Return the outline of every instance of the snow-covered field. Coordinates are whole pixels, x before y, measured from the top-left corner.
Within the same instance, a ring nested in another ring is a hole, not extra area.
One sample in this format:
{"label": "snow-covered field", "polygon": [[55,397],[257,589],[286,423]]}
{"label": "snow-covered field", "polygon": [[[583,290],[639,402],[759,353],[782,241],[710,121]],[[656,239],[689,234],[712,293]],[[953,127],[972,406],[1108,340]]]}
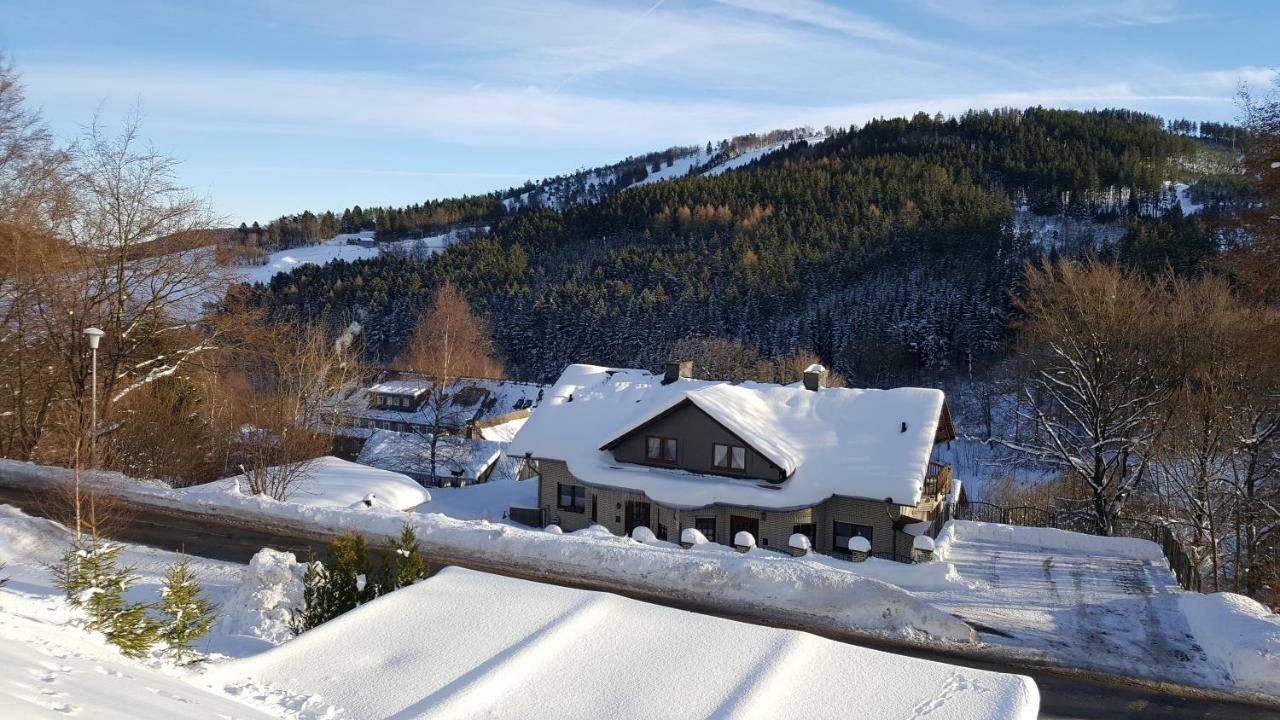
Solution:
{"label": "snow-covered field", "polygon": [[320,244],[297,247],[269,254],[265,264],[250,266],[236,266],[230,269],[241,281],[249,283],[268,283],[278,273],[287,273],[304,264],[324,265],[335,260],[352,261],[376,257],[380,252],[378,248],[347,244],[345,235],[340,235]]}

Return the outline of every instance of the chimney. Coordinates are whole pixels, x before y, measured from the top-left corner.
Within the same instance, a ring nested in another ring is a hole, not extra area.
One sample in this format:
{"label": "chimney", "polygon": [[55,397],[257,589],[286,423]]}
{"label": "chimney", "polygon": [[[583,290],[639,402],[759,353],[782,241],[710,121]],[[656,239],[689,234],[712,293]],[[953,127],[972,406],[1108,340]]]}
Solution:
{"label": "chimney", "polygon": [[803,375],[803,384],[805,389],[816,392],[824,384],[827,371],[825,367],[820,364],[814,363],[805,369]]}
{"label": "chimney", "polygon": [[692,361],[669,361],[664,364],[664,376],[662,384],[670,384],[682,378],[692,378]]}

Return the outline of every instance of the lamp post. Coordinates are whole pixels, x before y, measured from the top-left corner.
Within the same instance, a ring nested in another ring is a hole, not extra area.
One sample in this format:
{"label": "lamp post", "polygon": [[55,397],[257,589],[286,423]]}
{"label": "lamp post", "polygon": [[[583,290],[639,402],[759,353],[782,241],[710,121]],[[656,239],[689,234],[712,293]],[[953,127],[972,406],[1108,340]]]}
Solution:
{"label": "lamp post", "polygon": [[88,341],[92,353],[91,372],[91,417],[90,440],[90,464],[94,465],[95,457],[97,426],[97,382],[96,378],[97,352],[101,337],[106,333],[97,327],[90,327],[82,330]]}

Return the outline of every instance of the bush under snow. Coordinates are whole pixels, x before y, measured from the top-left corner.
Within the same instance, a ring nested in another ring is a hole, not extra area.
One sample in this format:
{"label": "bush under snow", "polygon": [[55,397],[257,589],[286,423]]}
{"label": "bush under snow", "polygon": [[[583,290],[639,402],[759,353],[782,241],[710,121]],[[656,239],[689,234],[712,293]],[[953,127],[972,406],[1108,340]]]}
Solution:
{"label": "bush under snow", "polygon": [[253,557],[243,574],[241,583],[235,594],[222,609],[221,631],[229,635],[241,635],[260,639],[278,645],[293,637],[290,625],[292,611],[301,605],[303,588],[302,577],[307,565],[297,561],[292,553],[263,548]]}

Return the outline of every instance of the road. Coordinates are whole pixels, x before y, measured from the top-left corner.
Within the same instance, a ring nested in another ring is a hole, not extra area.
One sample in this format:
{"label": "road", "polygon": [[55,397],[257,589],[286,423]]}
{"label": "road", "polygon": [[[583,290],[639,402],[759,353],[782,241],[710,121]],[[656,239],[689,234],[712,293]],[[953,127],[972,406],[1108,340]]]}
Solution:
{"label": "road", "polygon": [[[1234,720],[1275,719],[1280,717],[1280,709],[1200,696],[1193,690],[1161,690],[1144,686],[1109,683],[1063,671],[1007,665],[944,652],[935,652],[799,627],[790,624],[765,622],[758,616],[726,613],[644,592],[636,592],[532,572],[503,565],[427,555],[432,570],[451,565],[569,587],[609,591],[646,602],[748,622],[804,630],[837,640],[887,652],[979,669],[1028,675],[1036,681],[1041,694],[1041,719],[1166,718],[1172,720]],[[304,559],[310,550],[322,555],[328,541],[322,537],[297,535],[265,527],[254,528],[242,523],[214,524],[205,519],[195,519],[180,511],[137,504],[127,523],[116,528],[111,535],[120,540],[225,561],[245,563],[263,546],[292,552]],[[0,503],[15,505],[32,514],[44,515],[43,503],[28,489],[17,489],[0,485]]]}

